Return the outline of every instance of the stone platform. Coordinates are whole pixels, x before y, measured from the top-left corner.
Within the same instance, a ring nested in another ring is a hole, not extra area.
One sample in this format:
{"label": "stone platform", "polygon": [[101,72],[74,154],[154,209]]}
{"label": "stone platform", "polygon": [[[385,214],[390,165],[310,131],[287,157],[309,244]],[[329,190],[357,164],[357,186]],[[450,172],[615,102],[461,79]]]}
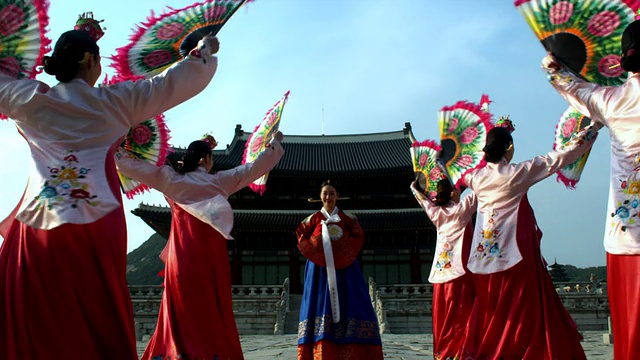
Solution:
{"label": "stone platform", "polygon": [[[297,335],[250,335],[240,336],[246,360],[279,359],[295,359],[297,354],[296,345]],[[433,359],[432,350],[432,334],[383,334],[382,339],[385,359],[395,360],[424,359]],[[597,331],[585,331],[582,345],[589,360],[613,360],[613,346],[603,344],[603,332]],[[137,342],[140,356],[144,350],[145,342]]]}

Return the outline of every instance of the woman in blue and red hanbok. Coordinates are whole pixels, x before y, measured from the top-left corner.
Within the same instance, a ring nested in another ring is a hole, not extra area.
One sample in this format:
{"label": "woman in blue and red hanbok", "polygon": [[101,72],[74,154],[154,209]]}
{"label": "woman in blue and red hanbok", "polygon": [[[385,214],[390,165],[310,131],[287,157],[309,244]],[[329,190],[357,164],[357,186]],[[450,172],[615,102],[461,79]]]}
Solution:
{"label": "woman in blue and red hanbok", "polygon": [[630,75],[627,81],[621,86],[601,86],[587,82],[569,72],[551,57],[543,60],[543,67],[549,72],[551,83],[572,106],[596,123],[608,127],[611,143],[611,163],[609,197],[607,210],[604,243],[607,259],[607,286],[614,338],[614,359],[640,359],[640,100],[640,21],[637,20],[627,26],[622,36],[621,43],[622,53],[621,66],[608,71],[629,71]]}
{"label": "woman in blue and red hanbok", "polygon": [[433,336],[433,351],[435,359],[465,359],[469,352],[474,352],[473,344],[466,339],[474,339],[475,324],[471,316],[473,306],[475,299],[475,291],[471,275],[466,267],[469,256],[473,229],[472,219],[477,207],[477,199],[472,191],[461,200],[459,190],[453,188],[449,179],[442,179],[437,183],[435,200],[432,200],[417,188],[417,182],[412,183],[411,190],[417,200],[424,209],[428,217],[437,229],[437,240],[429,280],[433,285],[432,310]]}
{"label": "woman in blue and red hanbok", "polygon": [[197,56],[190,55],[158,76],[135,82],[126,82],[98,88],[93,87],[101,73],[99,49],[95,39],[88,32],[73,30],[64,33],[57,42],[52,55],[44,59],[44,70],[61,82],[52,87],[37,80],[19,80],[0,74],[0,111],[15,120],[16,126],[29,145],[31,156],[30,178],[20,204],[11,216],[0,224],[0,232],[5,239],[0,249],[0,360],[55,359],[137,359],[133,313],[126,278],[126,261],[127,239],[125,219],[114,160],[114,144],[134,126],[183,102],[203,90],[217,70],[217,59],[206,59],[219,45],[207,39]]}
{"label": "woman in blue and red hanbok", "polygon": [[213,163],[211,151],[216,143],[210,136],[190,144],[177,172],[169,165],[158,167],[140,160],[122,149],[116,154],[118,170],[123,174],[163,193],[171,206],[172,214],[171,232],[163,256],[166,266],[164,273],[164,288],[157,326],[142,358],[146,360],[166,359],[235,360],[244,359],[233,311],[231,287],[231,276],[227,245],[233,225],[233,213],[227,197],[243,188],[272,169],[281,158],[284,152],[280,143],[283,137],[281,132],[276,132],[272,141],[255,161],[232,169],[210,174]]}
{"label": "woman in blue and red hanbok", "polygon": [[544,263],[540,249],[541,232],[538,227],[533,211],[526,196],[530,187],[576,160],[590,148],[597,134],[591,128],[586,130],[562,148],[517,164],[510,164],[514,151],[513,141],[508,128],[496,127],[488,132],[485,150],[486,166],[472,171],[463,177],[464,181],[477,196],[478,206],[476,222],[467,268],[472,272],[476,295],[472,316],[476,322],[475,339],[472,343],[478,347],[475,358],[484,359],[554,360],[558,359],[577,360],[586,359],[580,343],[582,338],[574,322],[560,300]]}
{"label": "woman in blue and red hanbok", "polygon": [[338,193],[334,185],[327,181],[322,184],[320,196],[323,204],[323,208],[303,221],[297,228],[298,247],[303,255],[308,259],[305,267],[304,288],[300,312],[298,335],[298,359],[358,359],[375,360],[383,358],[381,340],[377,318],[372,305],[367,285],[356,258],[364,243],[364,234],[355,216],[339,209],[336,205]]}

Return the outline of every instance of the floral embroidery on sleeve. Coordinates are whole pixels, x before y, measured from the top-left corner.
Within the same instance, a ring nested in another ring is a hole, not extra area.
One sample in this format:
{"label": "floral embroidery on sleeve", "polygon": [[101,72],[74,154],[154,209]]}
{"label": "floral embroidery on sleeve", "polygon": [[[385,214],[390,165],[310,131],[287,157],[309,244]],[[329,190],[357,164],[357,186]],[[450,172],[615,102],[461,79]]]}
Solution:
{"label": "floral embroidery on sleeve", "polygon": [[78,205],[85,204],[91,206],[95,206],[99,204],[95,199],[97,195],[92,195],[89,186],[82,179],[86,178],[91,169],[82,166],[81,162],[71,148],[67,153],[63,160],[63,164],[53,167],[49,167],[49,178],[45,181],[39,194],[35,198],[39,203],[36,208],[38,210],[42,208],[49,210],[56,208],[68,206],[76,209]]}
{"label": "floral embroidery on sleeve", "polygon": [[498,239],[501,230],[495,228],[495,222],[494,217],[497,212],[492,211],[482,229],[482,239],[476,248],[474,256],[486,262],[491,262],[498,258],[502,257],[503,250],[500,246]]}

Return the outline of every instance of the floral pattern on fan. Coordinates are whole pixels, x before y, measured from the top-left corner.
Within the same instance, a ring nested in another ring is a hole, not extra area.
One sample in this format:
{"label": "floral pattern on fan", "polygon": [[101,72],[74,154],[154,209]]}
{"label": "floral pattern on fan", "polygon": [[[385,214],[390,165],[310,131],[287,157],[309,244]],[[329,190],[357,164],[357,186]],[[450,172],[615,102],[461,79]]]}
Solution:
{"label": "floral pattern on fan", "polygon": [[438,181],[446,177],[442,170],[440,168],[437,163],[438,156],[441,148],[437,143],[431,140],[426,140],[422,142],[414,142],[410,148],[412,160],[413,169],[417,176],[418,183],[423,193],[433,200],[437,193],[437,185]]}
{"label": "floral pattern on fan", "polygon": [[442,108],[438,115],[442,151],[440,157],[446,168],[451,182],[457,187],[461,186],[464,174],[485,164],[484,159],[484,148],[488,131],[493,127],[490,120],[491,116],[489,112],[483,110],[481,105],[463,101],[461,101],[452,106]]}
{"label": "floral pattern on fan", "polygon": [[515,5],[544,47],[550,52],[571,71],[589,81],[602,85],[621,85],[625,79],[624,70],[619,66],[621,59],[621,48],[620,43],[622,34],[627,25],[635,20],[636,13],[640,7],[640,0],[594,0],[590,1],[574,0],[516,0]]}
{"label": "floral pattern on fan", "polygon": [[[45,36],[49,20],[47,13],[49,4],[47,0],[0,0],[0,72],[17,79],[28,78],[33,78],[42,71],[37,68],[42,64],[42,58],[50,49],[51,40]],[[0,114],[0,119],[6,119],[6,115]]]}
{"label": "floral pattern on fan", "polygon": [[[157,166],[161,166],[165,164],[170,147],[168,142],[170,137],[169,135],[170,131],[166,125],[164,114],[160,114],[152,118],[142,122],[129,129],[128,133],[124,138],[121,145],[131,154],[139,159]],[[122,190],[125,195],[130,199],[137,195],[150,190],[148,186],[126,176],[118,172]],[[122,81],[122,78],[116,77],[109,78],[105,77],[102,86],[108,86]],[[142,78],[139,77],[133,79],[133,82]]]}
{"label": "floral pattern on fan", "polygon": [[[587,126],[591,124],[591,119],[585,116],[573,107],[569,107],[561,116],[555,131],[554,150],[558,149],[570,141],[574,135]],[[589,150],[574,162],[557,171],[557,180],[570,189],[574,189],[580,178],[585,166],[591,150]]]}
{"label": "floral pattern on fan", "polygon": [[[272,134],[278,131],[282,114],[290,92],[288,90],[279,101],[267,112],[265,117],[256,128],[245,144],[245,150],[242,161],[242,164],[253,162],[266,147],[270,140]],[[252,190],[262,195],[266,189],[266,185],[269,173],[266,174],[257,179],[249,185]]]}
{"label": "floral pattern on fan", "polygon": [[239,8],[249,0],[207,0],[179,9],[168,8],[166,12],[156,17],[153,12],[146,22],[137,26],[137,31],[131,36],[131,41],[127,46],[117,49],[117,53],[113,58],[113,66],[121,77],[143,76],[149,77],[157,74],[183,58],[195,47],[200,39],[208,34],[216,34]]}
{"label": "floral pattern on fan", "polygon": [[[169,130],[166,125],[164,115],[160,114],[154,118],[145,121],[131,128],[123,141],[122,146],[127,150],[138,158],[147,162],[160,166],[164,165],[166,160],[169,148]],[[130,199],[137,195],[149,190],[148,186],[130,178],[122,174],[118,173],[120,180],[123,193]]]}

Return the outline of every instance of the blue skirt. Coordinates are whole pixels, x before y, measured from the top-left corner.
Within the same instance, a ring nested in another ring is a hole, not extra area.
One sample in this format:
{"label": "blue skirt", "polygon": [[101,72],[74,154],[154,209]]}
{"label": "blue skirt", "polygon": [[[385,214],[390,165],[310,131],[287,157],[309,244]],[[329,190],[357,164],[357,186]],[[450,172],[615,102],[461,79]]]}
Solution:
{"label": "blue skirt", "polygon": [[307,260],[305,271],[304,288],[300,312],[298,334],[298,345],[314,343],[325,339],[337,344],[348,344],[355,343],[371,345],[381,345],[378,322],[370,299],[368,287],[357,261],[344,269],[336,270],[337,285],[340,305],[340,322],[334,323],[332,317],[331,304],[329,294],[326,268]]}

